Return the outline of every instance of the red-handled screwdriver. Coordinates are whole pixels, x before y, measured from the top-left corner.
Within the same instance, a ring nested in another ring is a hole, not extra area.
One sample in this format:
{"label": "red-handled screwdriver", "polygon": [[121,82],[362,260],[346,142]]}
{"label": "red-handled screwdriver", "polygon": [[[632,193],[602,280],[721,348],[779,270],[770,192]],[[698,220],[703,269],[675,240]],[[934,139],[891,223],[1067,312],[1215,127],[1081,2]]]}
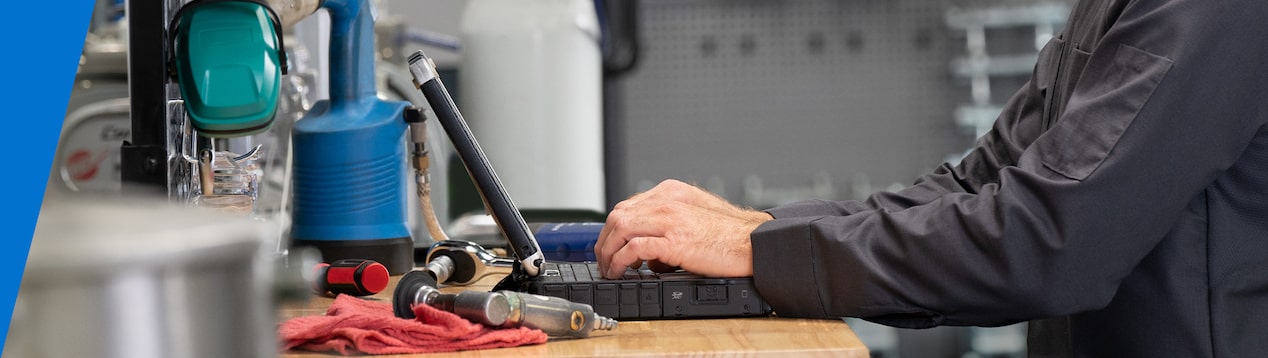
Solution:
{"label": "red-handled screwdriver", "polygon": [[381,291],[387,287],[389,280],[389,273],[385,266],[373,260],[359,259],[345,259],[330,263],[321,263],[314,266],[316,277],[313,288],[320,295],[331,295],[346,294],[354,296],[365,296],[372,295]]}

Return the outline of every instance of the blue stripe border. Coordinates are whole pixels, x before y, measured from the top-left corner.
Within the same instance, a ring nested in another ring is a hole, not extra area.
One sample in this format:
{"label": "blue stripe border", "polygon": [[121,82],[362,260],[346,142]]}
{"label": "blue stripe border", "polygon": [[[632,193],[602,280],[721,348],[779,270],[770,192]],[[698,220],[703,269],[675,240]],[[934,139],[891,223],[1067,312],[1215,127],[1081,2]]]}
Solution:
{"label": "blue stripe border", "polygon": [[71,0],[58,2],[18,1],[5,3],[7,18],[0,22],[0,31],[5,34],[6,53],[0,57],[0,87],[4,93],[0,97],[7,153],[5,161],[9,170],[0,177],[0,183],[7,192],[7,213],[0,224],[0,284],[0,322],[5,322],[0,333],[0,344],[6,338],[33,231],[38,215],[74,78],[95,2],[87,0]]}

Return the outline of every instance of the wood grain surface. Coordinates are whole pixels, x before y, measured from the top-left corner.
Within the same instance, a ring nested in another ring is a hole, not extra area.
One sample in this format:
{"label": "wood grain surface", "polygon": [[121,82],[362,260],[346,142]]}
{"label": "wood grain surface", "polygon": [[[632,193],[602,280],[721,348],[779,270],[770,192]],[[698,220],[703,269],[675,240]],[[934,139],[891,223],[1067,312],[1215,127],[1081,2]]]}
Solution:
{"label": "wood grain surface", "polygon": [[[649,321],[622,321],[614,331],[595,331],[590,337],[582,339],[552,337],[546,344],[521,347],[447,353],[382,356],[391,357],[563,357],[663,356],[670,357],[691,356],[793,357],[814,356],[867,358],[870,353],[846,323],[840,320],[819,320],[764,317],[760,318],[655,320]],[[305,302],[285,302],[278,313],[279,321],[302,316],[323,315],[333,298],[314,296]],[[459,292],[465,290],[489,290],[499,278],[490,276],[471,286],[452,286],[441,289],[446,292]],[[311,352],[292,350],[280,354],[285,358],[336,356],[336,352]],[[399,276],[394,276],[386,290],[365,299],[389,301]]]}

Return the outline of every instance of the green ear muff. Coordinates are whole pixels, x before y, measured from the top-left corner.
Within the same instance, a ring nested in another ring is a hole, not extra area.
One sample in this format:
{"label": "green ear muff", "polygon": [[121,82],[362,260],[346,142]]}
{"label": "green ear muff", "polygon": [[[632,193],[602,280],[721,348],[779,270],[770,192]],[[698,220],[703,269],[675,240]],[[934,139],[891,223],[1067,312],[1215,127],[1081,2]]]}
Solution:
{"label": "green ear muff", "polygon": [[282,75],[288,73],[280,22],[273,10],[261,1],[245,0],[197,0],[184,5],[174,17],[169,33],[172,39],[170,66],[174,71],[192,126],[202,135],[210,137],[235,137],[260,133],[270,128],[276,111]]}

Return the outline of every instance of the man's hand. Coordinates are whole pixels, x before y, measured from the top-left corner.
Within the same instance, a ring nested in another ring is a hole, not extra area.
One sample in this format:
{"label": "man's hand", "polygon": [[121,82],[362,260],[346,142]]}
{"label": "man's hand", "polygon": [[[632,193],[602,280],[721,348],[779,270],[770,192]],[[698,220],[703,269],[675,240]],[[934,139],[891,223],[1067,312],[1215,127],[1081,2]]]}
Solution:
{"label": "man's hand", "polygon": [[666,180],[647,192],[637,194],[615,206],[609,215],[595,246],[596,256],[602,275],[608,278],[621,278],[628,267],[639,267],[646,261],[653,270],[664,271],[677,267],[700,275],[716,277],[746,277],[752,275],[752,251],[749,234],[762,223],[774,219],[767,213],[740,208],[695,186],[674,180]]}

